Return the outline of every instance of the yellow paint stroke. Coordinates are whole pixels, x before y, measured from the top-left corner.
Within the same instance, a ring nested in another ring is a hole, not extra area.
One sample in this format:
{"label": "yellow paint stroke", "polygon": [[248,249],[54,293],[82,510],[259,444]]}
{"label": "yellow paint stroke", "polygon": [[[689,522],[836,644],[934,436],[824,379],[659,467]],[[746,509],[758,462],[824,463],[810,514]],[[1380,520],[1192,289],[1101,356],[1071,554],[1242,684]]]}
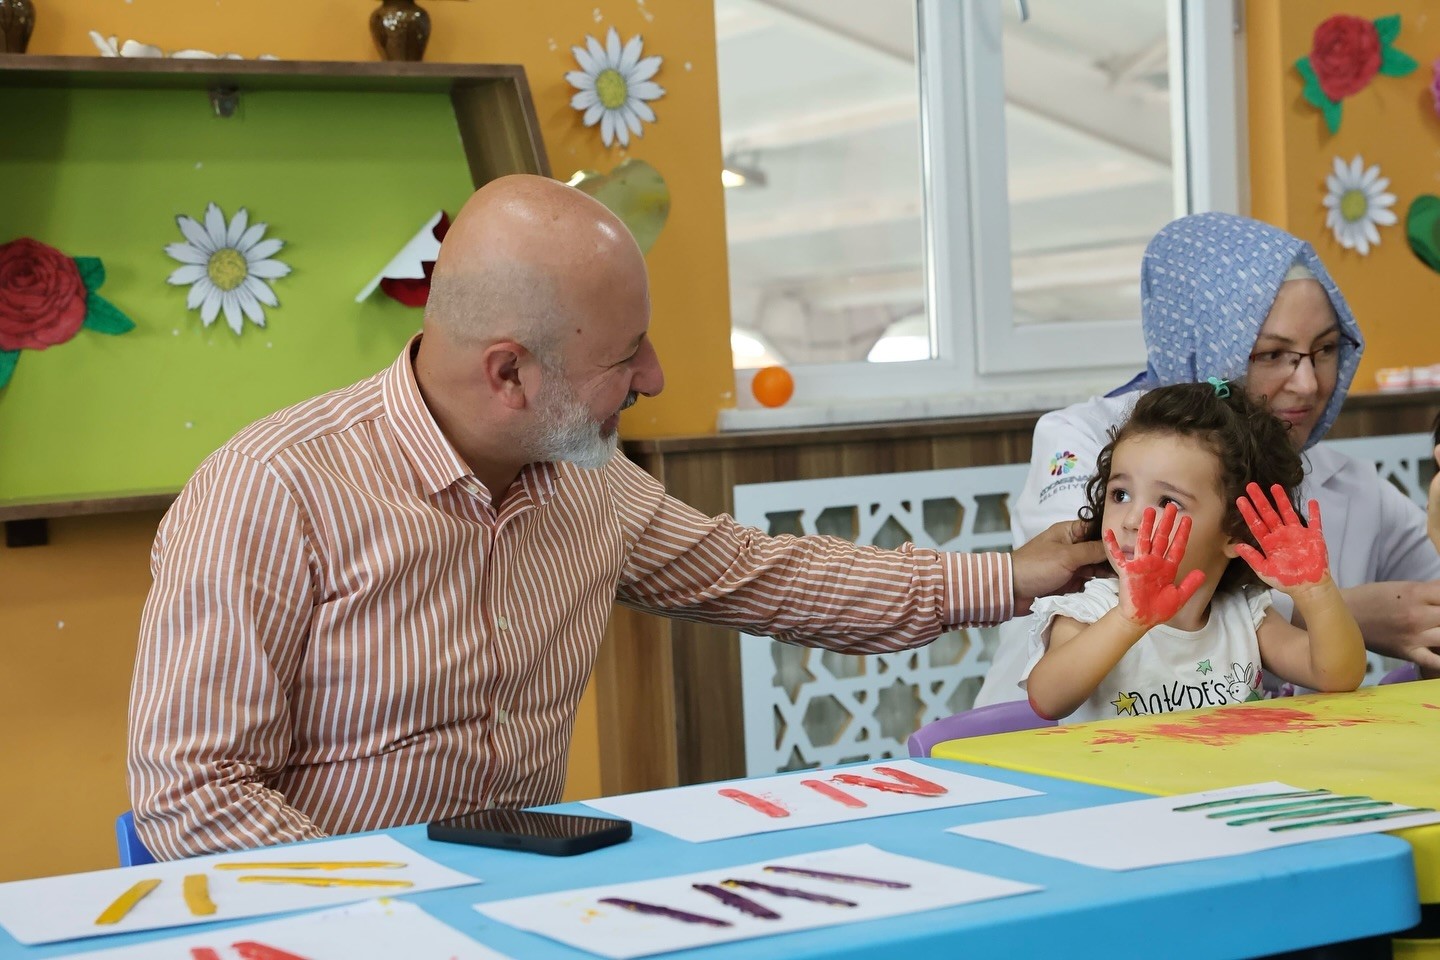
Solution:
{"label": "yellow paint stroke", "polygon": [[122,919],[146,896],[161,884],[161,879],[149,879],[137,882],[112,902],[95,920],[95,925],[108,925],[117,923]]}
{"label": "yellow paint stroke", "polygon": [[320,887],[377,887],[406,888],[414,886],[411,881],[401,880],[334,878],[320,877],[305,877],[253,875],[238,877],[238,883],[261,883],[284,884]]}
{"label": "yellow paint stroke", "polygon": [[408,865],[402,862],[384,861],[299,861],[295,862],[257,862],[253,863],[233,862],[214,864],[214,869],[223,870],[274,869],[297,870],[313,870],[368,869],[403,869]]}
{"label": "yellow paint stroke", "polygon": [[208,879],[205,874],[191,874],[185,876],[183,882],[183,894],[186,905],[192,915],[197,916],[206,916],[213,915],[216,911],[216,907],[209,894]]}

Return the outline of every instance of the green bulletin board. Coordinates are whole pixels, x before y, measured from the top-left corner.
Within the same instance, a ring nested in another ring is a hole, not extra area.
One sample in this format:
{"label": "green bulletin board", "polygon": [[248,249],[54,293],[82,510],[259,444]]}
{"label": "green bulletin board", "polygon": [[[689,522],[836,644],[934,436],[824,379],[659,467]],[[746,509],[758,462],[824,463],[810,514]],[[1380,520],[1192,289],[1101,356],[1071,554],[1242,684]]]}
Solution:
{"label": "green bulletin board", "polygon": [[[136,322],[135,330],[115,338],[82,329],[71,341],[45,351],[23,350],[9,386],[0,390],[0,501],[85,499],[177,490],[200,461],[245,424],[294,402],[356,381],[390,364],[420,324],[421,310],[403,307],[377,291],[361,305],[353,298],[437,209],[454,213],[473,189],[450,98],[442,92],[247,90],[234,117],[217,118],[203,89],[0,88],[0,242],[29,235],[74,256],[100,256],[108,274],[100,293]],[[208,329],[185,304],[188,287],[170,287],[164,280],[177,265],[163,250],[182,238],[174,218],[183,213],[200,220],[212,199],[231,217],[241,205],[286,245],[276,256],[294,270],[272,284],[281,305],[266,309],[266,328],[247,324],[238,338],[225,324],[223,312]]]}

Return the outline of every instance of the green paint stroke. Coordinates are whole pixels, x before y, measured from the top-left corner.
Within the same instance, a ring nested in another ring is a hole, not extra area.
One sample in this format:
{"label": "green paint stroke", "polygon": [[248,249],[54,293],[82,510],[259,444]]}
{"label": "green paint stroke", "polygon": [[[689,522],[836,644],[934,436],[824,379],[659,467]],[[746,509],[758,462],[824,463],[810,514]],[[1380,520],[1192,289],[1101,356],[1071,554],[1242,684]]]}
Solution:
{"label": "green paint stroke", "polygon": [[1314,797],[1329,794],[1329,790],[1305,790],[1267,794],[1253,794],[1197,803],[1173,808],[1175,812],[1186,812],[1200,810],[1264,800],[1273,800],[1304,797]]}
{"label": "green paint stroke", "polygon": [[1318,826],[1342,825],[1381,820],[1415,814],[1430,813],[1435,812],[1430,808],[1407,808],[1397,810],[1328,819],[1304,823],[1279,825],[1269,828],[1271,832],[1279,832]]}
{"label": "green paint stroke", "polygon": [[1345,796],[1332,795],[1315,797],[1294,802],[1277,804],[1267,803],[1260,806],[1241,809],[1226,810],[1215,813],[1207,814],[1207,818],[1213,819],[1267,812],[1314,806],[1318,804],[1328,804],[1372,799],[1365,796]]}
{"label": "green paint stroke", "polygon": [[1356,803],[1311,807],[1296,811],[1251,817],[1233,821],[1227,821],[1227,826],[1241,826],[1254,823],[1278,820],[1306,819],[1318,816],[1346,813],[1366,809],[1394,806],[1388,801],[1368,801]]}

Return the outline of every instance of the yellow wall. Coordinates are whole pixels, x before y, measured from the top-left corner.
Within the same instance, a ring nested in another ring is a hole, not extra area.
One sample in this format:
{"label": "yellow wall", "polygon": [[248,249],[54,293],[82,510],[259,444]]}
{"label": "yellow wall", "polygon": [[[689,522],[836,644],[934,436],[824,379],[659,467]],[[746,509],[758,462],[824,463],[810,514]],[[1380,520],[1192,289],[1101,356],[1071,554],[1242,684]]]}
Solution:
{"label": "yellow wall", "polygon": [[[427,2],[435,27],[426,60],[519,63],[526,67],[554,174],[565,179],[578,169],[609,169],[626,156],[618,146],[608,151],[567,104],[573,91],[562,76],[575,66],[568,48],[614,25],[625,38],[641,32],[647,53],[666,57],[657,79],[668,93],[653,105],[659,119],[629,151],[660,169],[672,191],[671,221],[648,256],[652,279],[653,335],[668,374],[667,392],[628,411],[623,429],[632,437],[710,432],[732,389],[713,13],[711,3],[692,0],[628,0],[598,8],[593,0]],[[148,554],[159,513],[53,521],[50,546],[0,550],[0,729],[0,764],[7,786],[0,826],[0,880],[114,865],[113,817],[126,807],[123,764],[125,709],[139,613],[149,583]],[[170,50],[186,47],[297,59],[375,60],[366,22],[373,4],[346,0],[44,0],[29,53],[92,55],[87,30],[142,40]],[[589,692],[579,710],[567,797],[593,796],[600,792],[595,707]]]}
{"label": "yellow wall", "polygon": [[[1377,368],[1440,363],[1440,325],[1430,322],[1440,290],[1440,275],[1428,269],[1411,253],[1405,241],[1404,216],[1412,199],[1424,193],[1440,194],[1440,120],[1434,113],[1429,87],[1433,76],[1431,64],[1440,53],[1440,23],[1433,0],[1253,0],[1247,4],[1250,159],[1252,213],[1311,242],[1347,297],[1368,340],[1365,357],[1355,381],[1356,390],[1372,390]],[[1372,19],[1398,13],[1403,25],[1395,46],[1419,62],[1419,68],[1406,78],[1377,76],[1368,87],[1343,102],[1343,118],[1337,133],[1330,134],[1319,111],[1302,99],[1303,83],[1293,63],[1309,54],[1314,27],[1330,16],[1343,13]],[[1324,180],[1337,156],[1348,161],[1358,154],[1369,164],[1378,164],[1396,198],[1397,225],[1380,228],[1381,243],[1367,257],[1341,247],[1325,226]]]}

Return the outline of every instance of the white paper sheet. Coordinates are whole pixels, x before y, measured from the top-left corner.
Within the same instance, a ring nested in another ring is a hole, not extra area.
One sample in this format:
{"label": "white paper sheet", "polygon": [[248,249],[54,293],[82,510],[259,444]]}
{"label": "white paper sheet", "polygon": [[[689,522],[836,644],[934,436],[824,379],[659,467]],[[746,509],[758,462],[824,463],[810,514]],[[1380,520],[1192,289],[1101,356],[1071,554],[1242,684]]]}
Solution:
{"label": "white paper sheet", "polygon": [[230,960],[240,955],[233,945],[243,941],[262,944],[313,960],[510,960],[504,955],[471,940],[410,903],[387,899],[327,910],[286,919],[214,929],[196,929],[183,936],[151,941],[123,948],[67,955],[74,960],[195,960],[193,950],[209,947],[223,960]]}
{"label": "white paper sheet", "polygon": [[[1122,870],[1216,858],[1343,836],[1389,831],[1440,821],[1440,812],[1421,812],[1385,819],[1329,826],[1320,825],[1276,831],[1272,827],[1416,808],[1399,805],[1363,808],[1364,800],[1344,800],[1345,794],[1334,796],[1321,805],[1306,797],[1257,799],[1264,795],[1302,792],[1299,788],[1274,781],[1191,794],[1142,800],[1048,814],[955,826],[948,831],[1098,868]],[[1181,812],[1177,808],[1231,798],[1257,797],[1250,801]],[[1283,818],[1231,825],[1235,820],[1278,816]]]}
{"label": "white paper sheet", "polygon": [[357,303],[366,299],[379,286],[381,279],[420,279],[424,277],[423,262],[437,260],[441,242],[435,238],[433,231],[443,215],[443,211],[437,211],[387,264],[362,290],[355,298]]}
{"label": "white paper sheet", "polygon": [[[609,958],[630,958],[769,935],[913,913],[1036,891],[1043,888],[890,853],[865,844],[654,880],[586,888],[474,905],[476,910],[497,920]],[[692,884],[720,885],[727,879],[756,882],[840,898],[855,906],[825,904],[744,888],[723,887],[781,915],[776,919],[756,918],[693,888]],[[908,887],[893,889],[765,871],[766,866],[797,867],[906,883]],[[602,898],[617,898],[665,907],[726,922],[723,927],[640,913],[600,902]]]}
{"label": "white paper sheet", "polygon": [[[377,835],[200,857],[186,860],[0,884],[0,923],[19,943],[34,944],[318,908],[397,894],[406,894],[478,883],[475,878],[440,865],[387,836]],[[317,878],[360,878],[409,881],[412,886],[400,888],[352,887],[317,887],[241,882],[242,877],[259,874]],[[404,863],[404,868],[352,868],[337,870],[216,870],[215,865],[226,863],[277,863],[298,861],[384,861]],[[133,907],[117,924],[96,925],[96,917],[136,883],[150,878],[162,883]],[[205,874],[216,913],[202,916],[192,915],[183,898],[183,878],[190,874]]]}
{"label": "white paper sheet", "polygon": [[[692,842],[700,842],[804,827],[1037,795],[1037,791],[920,764],[910,759],[830,770],[809,771],[731,783],[703,784],[585,801],[587,805]],[[886,792],[868,787],[835,782],[836,775],[855,775],[890,782],[894,780],[876,769],[888,767],[939,785],[947,791],[938,797]],[[721,790],[739,790],[785,809],[787,815],[775,818],[721,794]],[[863,806],[851,807],[805,784],[817,780]]]}

